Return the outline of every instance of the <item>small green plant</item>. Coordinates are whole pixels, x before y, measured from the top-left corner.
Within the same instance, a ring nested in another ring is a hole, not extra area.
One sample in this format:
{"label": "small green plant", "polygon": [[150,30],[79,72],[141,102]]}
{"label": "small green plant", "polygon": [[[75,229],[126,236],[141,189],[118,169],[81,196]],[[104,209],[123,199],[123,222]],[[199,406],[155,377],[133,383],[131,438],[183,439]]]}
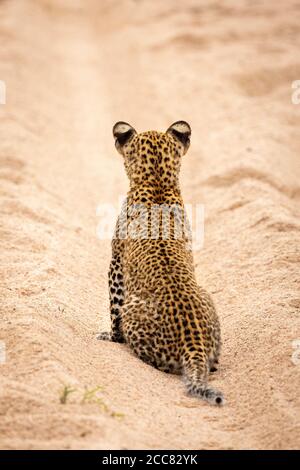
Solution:
{"label": "small green plant", "polygon": [[100,407],[102,411],[108,414],[113,415],[104,401],[102,396],[98,395],[100,394],[98,393],[103,391],[103,387],[98,386],[92,389],[86,389],[81,402],[82,404],[87,403],[91,403],[96,404]]}
{"label": "small green plant", "polygon": [[104,401],[102,395],[101,397],[101,392],[103,392],[103,387],[99,386],[96,387],[91,389],[86,388],[81,401],[82,404],[91,403],[96,404],[100,407],[102,411],[108,414],[112,417],[114,418],[121,419],[124,417],[124,414],[110,410],[110,409]]}
{"label": "small green plant", "polygon": [[[102,396],[100,395],[104,387],[98,386],[90,389],[85,388],[81,400],[81,405],[88,404],[95,404],[99,406],[103,412],[109,415],[114,418],[118,419],[122,419],[125,415],[123,413],[112,411],[104,401]],[[66,404],[69,395],[77,391],[78,390],[69,386],[64,386],[60,396],[60,404]]]}
{"label": "small green plant", "polygon": [[62,404],[66,404],[68,397],[70,394],[75,392],[76,390],[76,389],[69,387],[71,386],[66,385],[62,390],[60,397],[60,403]]}
{"label": "small green plant", "polygon": [[111,416],[118,419],[123,419],[125,415],[123,413],[119,412],[114,412],[114,411],[110,413]]}
{"label": "small green plant", "polygon": [[92,389],[88,389],[86,388],[82,399],[81,402],[83,404],[88,402],[89,403],[97,403],[100,398],[97,394],[97,393],[102,391],[104,387],[98,386]]}

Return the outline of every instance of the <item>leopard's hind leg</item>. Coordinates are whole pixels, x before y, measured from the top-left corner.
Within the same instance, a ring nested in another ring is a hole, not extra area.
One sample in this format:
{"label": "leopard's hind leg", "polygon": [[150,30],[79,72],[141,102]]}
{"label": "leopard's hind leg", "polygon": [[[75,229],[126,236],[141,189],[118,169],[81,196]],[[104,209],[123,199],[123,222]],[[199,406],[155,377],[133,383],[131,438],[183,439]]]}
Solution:
{"label": "leopard's hind leg", "polygon": [[157,336],[159,333],[159,320],[157,317],[155,304],[149,299],[146,300],[134,295],[127,297],[122,309],[122,327],[125,340],[136,355],[145,362],[155,367],[158,367],[159,352],[157,346]]}

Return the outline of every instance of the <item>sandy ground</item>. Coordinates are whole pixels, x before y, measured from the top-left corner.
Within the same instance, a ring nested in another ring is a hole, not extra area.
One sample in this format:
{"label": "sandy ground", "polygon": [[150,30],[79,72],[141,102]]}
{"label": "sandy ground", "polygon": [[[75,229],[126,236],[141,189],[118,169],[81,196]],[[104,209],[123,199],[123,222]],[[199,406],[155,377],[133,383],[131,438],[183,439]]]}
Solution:
{"label": "sandy ground", "polygon": [[[166,449],[297,448],[300,444],[300,357],[293,342],[300,339],[299,294],[300,105],[291,104],[291,82],[300,78],[300,3],[295,1],[167,1],[1,0],[0,5],[0,79],[7,83],[6,105],[0,105],[1,281],[0,448],[21,448]],[[213,294],[221,321],[224,341],[221,368],[212,382],[226,394],[227,404],[220,410],[187,396],[179,377],[164,374],[142,363],[123,345],[96,341],[96,334],[109,326],[107,275],[111,242],[96,238],[98,204],[116,204],[128,187],[121,157],[115,151],[111,131],[114,121],[127,120],[139,130],[164,130],[178,118],[189,121],[193,131],[191,148],[184,160],[181,181],[186,203],[205,203],[205,241],[203,249],[195,252],[197,279]],[[73,388],[64,405],[59,402],[65,385]]]}

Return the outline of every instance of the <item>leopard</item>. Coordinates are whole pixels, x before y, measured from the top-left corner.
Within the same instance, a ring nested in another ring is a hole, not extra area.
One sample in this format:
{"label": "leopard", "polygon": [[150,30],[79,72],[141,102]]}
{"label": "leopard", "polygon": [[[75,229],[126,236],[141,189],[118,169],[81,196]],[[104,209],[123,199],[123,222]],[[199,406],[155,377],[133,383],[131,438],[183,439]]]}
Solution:
{"label": "leopard", "polygon": [[[181,375],[185,383],[187,393],[214,405],[223,405],[225,401],[223,393],[209,386],[209,374],[217,371],[221,348],[220,322],[211,295],[197,283],[193,258],[191,229],[187,219],[179,182],[181,162],[190,145],[191,127],[186,121],[176,121],[165,132],[149,131],[139,133],[126,121],[118,121],[113,128],[116,149],[122,155],[129,182],[129,190],[118,218],[112,241],[112,256],[108,274],[111,330],[100,334],[97,339],[126,344],[140,359],[161,371]],[[170,209],[166,218],[162,207]]]}

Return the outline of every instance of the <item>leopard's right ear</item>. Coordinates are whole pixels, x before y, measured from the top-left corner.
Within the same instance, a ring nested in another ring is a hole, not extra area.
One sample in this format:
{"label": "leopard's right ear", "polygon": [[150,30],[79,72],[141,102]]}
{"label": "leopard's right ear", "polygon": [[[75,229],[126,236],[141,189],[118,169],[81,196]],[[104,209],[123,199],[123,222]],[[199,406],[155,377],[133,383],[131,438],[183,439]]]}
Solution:
{"label": "leopard's right ear", "polygon": [[191,128],[189,124],[185,121],[176,121],[168,128],[166,132],[170,134],[178,141],[182,144],[183,148],[183,153],[184,155],[187,151],[189,147],[190,143],[191,132]]}
{"label": "leopard's right ear", "polygon": [[121,152],[122,154],[122,147],[136,134],[136,130],[131,126],[127,123],[122,121],[118,121],[114,126],[113,129],[113,135],[115,139],[115,145],[120,154]]}

